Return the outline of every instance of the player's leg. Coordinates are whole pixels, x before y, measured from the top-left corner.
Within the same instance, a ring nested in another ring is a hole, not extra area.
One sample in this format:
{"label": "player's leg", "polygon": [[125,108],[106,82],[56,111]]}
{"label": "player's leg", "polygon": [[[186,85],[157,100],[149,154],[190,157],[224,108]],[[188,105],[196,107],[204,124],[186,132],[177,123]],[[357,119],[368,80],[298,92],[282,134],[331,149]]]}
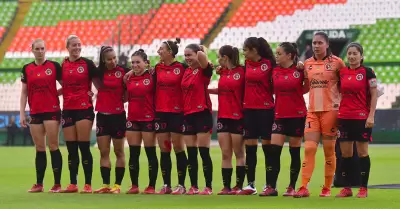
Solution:
{"label": "player's leg", "polygon": [[[100,171],[102,179],[103,185],[100,189],[95,190],[94,193],[108,193],[110,190],[110,178],[111,170],[110,151],[111,136],[103,131],[102,130],[101,133],[98,131],[97,132],[97,142],[98,148],[100,152]],[[97,125],[97,130],[98,130],[99,127],[103,128],[100,124],[96,123]],[[106,135],[101,135],[104,134]]]}
{"label": "player's leg", "polygon": [[75,122],[76,125],[78,144],[81,155],[81,162],[83,167],[85,178],[85,185],[81,193],[92,193],[91,185],[93,169],[93,159],[90,148],[90,137],[93,124],[93,120],[89,119],[85,119]]}
{"label": "player's leg", "polygon": [[372,128],[365,128],[365,120],[364,120],[358,125],[360,126],[360,130],[364,130],[358,134],[358,139],[356,143],[360,166],[361,187],[357,195],[358,198],[366,198],[368,195],[368,190],[367,190],[369,178],[371,164],[369,155],[368,150],[368,146],[371,139],[372,132]]}
{"label": "player's leg", "polygon": [[222,156],[221,169],[223,184],[223,189],[217,194],[220,195],[227,195],[230,193],[231,189],[231,179],[233,170],[232,165],[232,142],[231,135],[230,133],[225,131],[220,128],[222,126],[226,126],[228,125],[219,120],[218,123],[218,140],[221,151]]}
{"label": "player's leg", "polygon": [[270,166],[272,154],[273,154],[271,142],[272,135],[272,131],[274,120],[274,110],[272,109],[267,109],[269,110],[264,110],[259,112],[258,116],[260,117],[261,116],[258,121],[260,121],[260,127],[259,125],[260,135],[262,139],[262,147],[265,159],[265,171],[266,169],[265,177],[265,181],[266,183],[263,189],[263,192],[260,193],[260,196],[269,196],[268,194],[276,195],[275,194],[275,189],[272,189],[269,185],[268,187],[268,182],[271,182],[271,178],[274,178],[271,174],[271,170]]}
{"label": "player's leg", "polygon": [[213,165],[210,153],[211,132],[213,125],[213,120],[211,112],[205,109],[205,111],[198,113],[198,117],[196,119],[195,128],[197,135],[198,147],[199,151],[202,161],[203,170],[206,186],[203,191],[198,194],[203,195],[211,195],[212,193],[213,168]]}
{"label": "player's leg", "polygon": [[[236,134],[231,134],[232,143],[232,147],[235,154],[236,162],[236,184],[232,189],[232,190],[230,194],[234,195],[238,193],[243,187],[244,179],[246,174],[245,161],[245,149],[244,145],[243,134],[242,134],[234,133]],[[240,132],[243,132],[241,122],[240,124]]]}
{"label": "player's leg", "polygon": [[129,146],[130,153],[129,164],[129,168],[131,183],[132,184],[130,189],[129,189],[127,193],[130,194],[137,194],[139,193],[138,182],[140,166],[139,165],[139,160],[141,149],[142,138],[142,134],[137,124],[131,121],[127,121],[127,126],[128,128],[126,132],[126,136]]}
{"label": "player's leg", "polygon": [[194,125],[195,123],[196,118],[195,117],[194,119],[192,115],[188,115],[184,117],[184,120],[183,139],[186,145],[187,152],[188,158],[188,167],[187,167],[189,175],[191,186],[189,190],[186,194],[190,195],[194,195],[199,193],[198,186],[198,158],[197,160],[198,152],[198,143]]}
{"label": "player's leg", "polygon": [[120,189],[125,172],[125,159],[124,146],[125,142],[124,138],[126,130],[126,113],[124,112],[122,113],[117,115],[113,115],[111,120],[112,124],[111,137],[113,142],[114,152],[114,153],[116,157],[115,176],[115,183],[113,187],[110,192],[115,194],[119,194],[121,189]]}
{"label": "player's leg", "polygon": [[176,157],[177,168],[178,178],[178,185],[171,194],[182,194],[186,193],[185,182],[188,162],[185,150],[185,144],[182,133],[181,134],[182,126],[180,122],[175,126],[177,127],[175,131],[176,132],[171,132],[172,143]]}
{"label": "player's leg", "polygon": [[[151,129],[145,130],[142,133],[142,134],[144,145],[145,150],[148,161],[149,181],[148,187],[144,190],[145,195],[146,194],[155,194],[155,188],[158,172],[158,159],[156,153],[156,140],[154,130],[152,127]],[[145,126],[148,127],[150,126]]]}
{"label": "player's leg", "polygon": [[[43,192],[43,181],[47,164],[46,150],[45,129],[43,124],[40,118],[35,119],[37,118],[31,120],[30,126],[30,130],[33,141],[35,146],[36,152],[35,162],[36,174],[36,182],[28,192],[33,192],[31,193],[39,192]],[[31,116],[32,118],[36,116]]]}
{"label": "player's leg", "polygon": [[171,136],[169,132],[168,131],[169,126],[168,122],[166,118],[168,113],[157,112],[156,114],[155,121],[155,128],[156,136],[160,150],[160,166],[163,179],[163,186],[159,193],[160,194],[167,194],[171,193],[171,172],[172,168],[171,153]]}

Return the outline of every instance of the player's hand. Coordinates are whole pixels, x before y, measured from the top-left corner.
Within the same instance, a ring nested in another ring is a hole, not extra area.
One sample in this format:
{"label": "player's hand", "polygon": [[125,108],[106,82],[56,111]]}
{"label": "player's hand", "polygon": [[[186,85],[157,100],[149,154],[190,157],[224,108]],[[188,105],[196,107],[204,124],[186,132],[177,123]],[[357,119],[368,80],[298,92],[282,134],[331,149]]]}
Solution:
{"label": "player's hand", "polygon": [[365,128],[373,128],[374,126],[374,117],[369,116],[366,121]]}
{"label": "player's hand", "polygon": [[27,126],[26,119],[25,115],[20,114],[20,121],[19,122],[21,127],[26,128]]}
{"label": "player's hand", "polygon": [[219,66],[215,68],[216,72],[216,74],[220,75],[221,73],[222,68],[223,67]]}
{"label": "player's hand", "polygon": [[133,70],[130,70],[129,72],[124,75],[123,80],[125,84],[130,78],[133,74]]}
{"label": "player's hand", "polygon": [[296,67],[297,69],[302,70],[304,69],[304,63],[300,61],[298,61]]}

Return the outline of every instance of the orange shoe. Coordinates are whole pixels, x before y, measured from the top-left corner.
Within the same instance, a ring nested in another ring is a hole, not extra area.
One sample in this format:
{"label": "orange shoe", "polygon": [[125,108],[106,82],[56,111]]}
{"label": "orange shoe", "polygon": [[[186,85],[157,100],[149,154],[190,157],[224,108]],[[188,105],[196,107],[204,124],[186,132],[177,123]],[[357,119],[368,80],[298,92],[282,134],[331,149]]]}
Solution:
{"label": "orange shoe", "polygon": [[368,195],[368,189],[365,187],[360,187],[359,191],[356,197],[359,198],[366,198]]}
{"label": "orange shoe", "polygon": [[39,193],[44,191],[43,184],[34,184],[30,190],[27,191],[30,193]]}
{"label": "orange shoe", "polygon": [[293,197],[296,198],[309,197],[310,195],[310,194],[309,190],[305,187],[301,186],[303,187],[300,187],[298,191],[295,193]]}
{"label": "orange shoe", "polygon": [[128,194],[139,194],[140,190],[139,192],[139,189],[137,185],[132,185],[130,189],[125,193]]}
{"label": "orange shoe", "polygon": [[99,194],[109,193],[111,189],[109,186],[110,185],[103,185],[103,187],[101,187],[101,188],[94,191],[94,193]]}
{"label": "orange shoe", "polygon": [[186,194],[187,195],[195,195],[199,194],[199,189],[194,186],[192,186]]}
{"label": "orange shoe", "polygon": [[186,188],[184,186],[180,185],[179,185],[175,187],[171,194],[174,195],[179,195],[186,194]]}
{"label": "orange shoe", "polygon": [[203,191],[198,193],[200,194],[198,195],[212,195],[213,193],[212,189],[209,187],[205,187]]}
{"label": "orange shoe", "polygon": [[77,193],[78,191],[78,186],[75,184],[69,184],[66,189],[59,191],[62,193]]}
{"label": "orange shoe", "polygon": [[348,197],[352,197],[353,195],[353,193],[351,189],[352,188],[346,187],[342,189],[338,195],[336,195],[336,197],[341,198]]}
{"label": "orange shoe", "polygon": [[330,188],[329,188],[325,186],[322,188],[322,190],[319,196],[322,197],[330,197],[331,196],[331,192]]}
{"label": "orange shoe", "polygon": [[61,191],[61,185],[59,184],[55,184],[49,191],[49,193],[60,193]]}
{"label": "orange shoe", "polygon": [[85,184],[83,190],[82,189],[80,193],[83,194],[93,193],[91,185],[87,184]]}
{"label": "orange shoe", "polygon": [[145,189],[143,192],[143,194],[155,194],[156,192],[154,187],[150,186],[149,186],[146,188]]}

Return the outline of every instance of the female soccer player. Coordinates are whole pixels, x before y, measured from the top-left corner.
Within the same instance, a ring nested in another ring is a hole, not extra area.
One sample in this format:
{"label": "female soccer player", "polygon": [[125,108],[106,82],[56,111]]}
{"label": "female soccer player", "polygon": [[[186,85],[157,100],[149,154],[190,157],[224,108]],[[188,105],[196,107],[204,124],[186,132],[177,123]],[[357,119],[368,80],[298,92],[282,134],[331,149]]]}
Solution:
{"label": "female soccer player", "polygon": [[126,125],[127,130],[126,135],[130,150],[129,168],[132,185],[127,194],[138,194],[139,192],[138,184],[139,168],[139,159],[141,148],[142,138],[144,145],[146,154],[148,159],[149,179],[149,184],[143,193],[148,194],[154,194],[158,171],[158,161],[156,153],[156,141],[154,129],[154,119],[155,115],[154,104],[155,76],[148,70],[149,66],[149,62],[145,53],[141,48],[131,56],[132,62],[132,67],[134,74],[126,81],[128,105],[128,117]]}
{"label": "female soccer player", "polygon": [[342,60],[332,54],[329,48],[329,40],[327,34],[323,32],[316,32],[313,38],[312,44],[314,56],[305,61],[305,85],[309,91],[309,106],[306,119],[305,135],[304,138],[305,155],[302,165],[302,185],[293,197],[308,197],[310,194],[307,187],[312,175],[315,165],[315,156],[322,133],[322,141],[325,157],[325,183],[319,197],[327,197],[331,195],[330,189],[332,184],[336,167],[335,144],[337,133],[337,126],[336,122],[340,99],[338,88],[339,71],[344,65]]}
{"label": "female soccer player", "polygon": [[[221,195],[232,195],[237,193],[242,188],[245,175],[244,156],[243,125],[243,118],[242,107],[244,88],[244,69],[239,62],[239,50],[235,47],[228,45],[220,47],[218,54],[218,61],[221,68],[219,71],[220,77],[217,89],[209,89],[209,93],[218,94],[218,122],[217,127],[218,135],[218,139],[222,154],[222,176],[224,187],[218,194]],[[234,152],[236,157],[236,173],[237,179],[236,186],[231,189],[231,178],[233,170],[232,165],[232,152]]]}
{"label": "female soccer player", "polygon": [[94,114],[91,96],[89,94],[93,83],[98,89],[101,83],[97,76],[97,69],[93,62],[87,58],[81,57],[81,41],[76,35],[71,35],[67,38],[66,45],[69,55],[62,63],[62,89],[63,99],[62,124],[64,137],[68,152],[68,157],[70,176],[70,185],[61,192],[68,193],[73,193],[78,192],[77,178],[79,163],[79,158],[78,147],[80,151],[82,163],[85,176],[85,185],[81,193],[92,193],[91,183],[93,167],[93,160],[90,148],[90,135],[92,128],[94,118]]}
{"label": "female soccer player", "polygon": [[[211,112],[212,110],[211,102],[207,88],[210,82],[213,70],[207,58],[204,47],[197,44],[189,44],[184,51],[185,60],[189,67],[185,70],[181,85],[183,93],[184,131],[184,136],[183,137],[187,147],[188,157],[188,169],[192,187],[187,194],[192,195],[198,194],[205,195],[212,195],[212,180],[213,166],[209,151],[211,130],[213,125]],[[198,165],[197,156],[199,150],[203,163],[203,169],[206,182],[206,186],[203,191],[199,193],[198,184]]]}
{"label": "female soccer player", "polygon": [[376,77],[372,69],[362,65],[363,61],[363,47],[358,43],[350,43],[347,48],[347,58],[349,61],[349,67],[345,67],[340,70],[340,92],[342,97],[339,110],[338,119],[340,147],[342,155],[342,175],[345,181],[346,185],[336,197],[349,197],[353,195],[351,188],[351,180],[348,175],[352,169],[353,143],[356,142],[357,150],[359,158],[361,185],[357,197],[362,198],[367,197],[368,193],[367,187],[368,183],[370,168],[370,159],[368,153],[368,144],[371,138],[372,129],[374,125],[374,118],[377,102],[377,84]]}
{"label": "female soccer player", "polygon": [[243,52],[246,60],[245,63],[245,86],[243,108],[244,106],[244,135],[246,147],[246,159],[248,186],[238,193],[240,195],[248,195],[257,194],[257,191],[255,187],[255,174],[257,162],[257,151],[258,139],[262,137],[262,147],[264,152],[266,168],[269,156],[272,126],[274,119],[274,103],[271,80],[272,70],[276,64],[274,55],[267,41],[263,38],[249,37],[244,42]]}
{"label": "female soccer player", "polygon": [[271,150],[267,171],[270,178],[267,181],[267,190],[263,194],[266,196],[277,196],[278,192],[276,188],[277,181],[280,170],[280,158],[282,150],[286,137],[289,137],[289,149],[291,157],[290,174],[290,184],[283,196],[293,196],[295,192],[295,187],[300,169],[300,155],[301,139],[304,133],[305,118],[307,111],[303,95],[303,91],[304,71],[297,69],[298,53],[296,43],[283,42],[277,47],[275,56],[278,66],[273,69],[272,76],[273,86],[275,97],[275,120],[272,129]]}
{"label": "female soccer player", "polygon": [[47,165],[46,150],[46,137],[50,151],[54,178],[54,185],[49,192],[55,193],[60,192],[61,188],[60,184],[62,168],[62,156],[59,147],[59,143],[58,139],[60,119],[61,113],[56,84],[56,81],[61,81],[61,66],[57,63],[46,59],[45,55],[46,51],[45,42],[39,38],[33,41],[31,48],[35,58],[34,62],[25,65],[22,70],[21,75],[21,79],[22,85],[20,101],[20,125],[25,128],[27,127],[25,113],[26,104],[28,100],[30,111],[30,130],[36,149],[36,156],[35,160],[36,174],[37,181],[28,192],[43,192],[43,181]]}
{"label": "female soccer player", "polygon": [[[123,80],[123,77],[128,70],[125,69],[117,65],[117,61],[116,54],[113,48],[109,46],[103,46],[101,48],[99,60],[99,77],[102,81],[103,85],[98,91],[96,105],[97,116],[96,117],[96,132],[98,147],[100,151],[100,170],[103,181],[103,187],[93,192],[96,193],[120,193],[120,187],[125,171],[124,137],[125,136],[126,116],[124,108],[124,102],[125,88]],[[110,189],[110,180],[111,164],[109,156],[110,152],[110,145],[111,141],[113,142],[114,152],[116,156],[115,178],[116,178],[114,187]]]}

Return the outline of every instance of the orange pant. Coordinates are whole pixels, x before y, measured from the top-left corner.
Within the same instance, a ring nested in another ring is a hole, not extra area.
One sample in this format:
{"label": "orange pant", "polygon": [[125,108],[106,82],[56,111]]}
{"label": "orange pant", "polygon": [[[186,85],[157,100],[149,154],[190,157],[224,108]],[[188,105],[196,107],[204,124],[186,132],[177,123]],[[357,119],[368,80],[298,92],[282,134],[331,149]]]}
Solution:
{"label": "orange pant", "polygon": [[334,110],[335,111],[314,112],[308,112],[307,114],[305,128],[305,133],[312,132],[319,132],[327,136],[337,136],[337,121],[338,111]]}

